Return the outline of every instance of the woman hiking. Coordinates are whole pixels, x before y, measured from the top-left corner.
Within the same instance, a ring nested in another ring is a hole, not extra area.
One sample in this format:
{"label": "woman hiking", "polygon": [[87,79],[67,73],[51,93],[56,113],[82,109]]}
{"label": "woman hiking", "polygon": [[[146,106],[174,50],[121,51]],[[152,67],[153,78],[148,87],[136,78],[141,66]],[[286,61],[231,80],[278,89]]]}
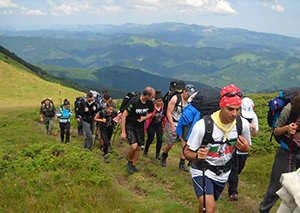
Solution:
{"label": "woman hiking", "polygon": [[[72,111],[70,107],[70,102],[66,99],[65,99],[63,104],[61,108],[60,107],[57,113],[57,117],[61,118],[60,119],[60,123],[61,137],[61,142],[64,143],[66,143],[70,142],[70,118],[73,114],[72,115]],[[64,141],[64,136],[66,133],[66,138],[65,142]]]}
{"label": "woman hiking", "polygon": [[117,112],[113,109],[115,108],[115,104],[113,103],[112,99],[109,99],[106,104],[106,107],[97,113],[94,119],[96,121],[101,123],[99,125],[100,129],[100,133],[103,140],[103,146],[104,144],[103,150],[104,154],[103,155],[104,161],[105,163],[109,163],[108,155],[107,154],[108,152],[109,142],[112,136],[114,127],[114,122],[115,124],[117,117],[118,119]]}
{"label": "woman hiking", "polygon": [[156,157],[159,161],[161,159],[160,156],[160,152],[163,140],[163,130],[165,127],[166,122],[166,118],[163,113],[163,100],[162,102],[163,96],[161,92],[162,91],[156,91],[155,98],[154,106],[154,110],[152,115],[153,116],[146,120],[145,131],[146,132],[147,132],[148,137],[146,142],[146,146],[144,152],[144,157],[147,157],[148,151],[150,146],[154,139],[154,135],[155,133],[157,138],[156,151]]}

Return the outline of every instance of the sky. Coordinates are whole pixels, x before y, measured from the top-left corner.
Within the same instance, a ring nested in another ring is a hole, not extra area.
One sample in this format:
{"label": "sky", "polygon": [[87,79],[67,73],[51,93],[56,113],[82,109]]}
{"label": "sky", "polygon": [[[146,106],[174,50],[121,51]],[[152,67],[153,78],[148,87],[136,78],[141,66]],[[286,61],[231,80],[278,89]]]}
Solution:
{"label": "sky", "polygon": [[17,30],[32,30],[50,28],[59,25],[64,26],[68,25],[101,24],[106,24],[121,25],[127,23],[146,24],[166,22],[179,22],[189,24],[195,24],[207,26],[214,26],[220,28],[240,28],[253,31],[283,35],[300,38],[300,26],[299,22],[300,18],[300,0],[0,0],[0,27],[6,26],[10,26]]}

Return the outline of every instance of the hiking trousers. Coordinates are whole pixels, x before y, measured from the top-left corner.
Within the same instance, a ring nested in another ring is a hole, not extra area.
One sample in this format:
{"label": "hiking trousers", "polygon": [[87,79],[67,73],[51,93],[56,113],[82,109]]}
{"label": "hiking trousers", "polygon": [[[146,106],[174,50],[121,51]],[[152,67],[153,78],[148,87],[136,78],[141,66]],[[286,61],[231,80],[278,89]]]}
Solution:
{"label": "hiking trousers", "polygon": [[44,116],[44,118],[43,116],[44,122],[46,129],[48,135],[51,135],[52,133],[53,128],[54,124],[54,117],[48,117]]}
{"label": "hiking trousers", "polygon": [[64,142],[64,136],[66,133],[66,139],[65,143],[71,142],[70,141],[70,122],[65,123],[61,123],[60,121],[60,127],[61,133],[60,137],[61,135],[61,142]]}
{"label": "hiking trousers", "polygon": [[281,188],[281,184],[279,181],[282,173],[292,172],[295,168],[298,169],[300,165],[300,148],[297,148],[299,149],[293,151],[291,157],[291,171],[288,171],[289,161],[289,150],[287,150],[281,147],[279,147],[276,154],[275,159],[273,163],[271,175],[269,182],[269,187],[268,185],[267,191],[262,202],[260,203],[259,208],[260,213],[268,213],[270,210],[275,204],[279,198],[279,196],[275,193]]}
{"label": "hiking trousers", "polygon": [[162,146],[163,138],[163,131],[162,122],[161,122],[157,124],[152,124],[152,122],[151,122],[148,128],[147,133],[147,138],[146,145],[145,149],[147,153],[149,149],[149,148],[152,143],[154,139],[154,135],[156,134],[157,141],[156,146],[156,155],[159,155]]}
{"label": "hiking trousers", "polygon": [[113,132],[113,126],[105,129],[100,128],[100,134],[103,140],[103,149],[104,155],[108,153],[109,142],[112,136]]}
{"label": "hiking trousers", "polygon": [[84,148],[86,148],[90,150],[91,152],[92,150],[93,140],[93,136],[94,122],[92,122],[90,123],[84,120],[82,121],[83,123],[83,128],[85,132],[86,136],[84,144]]}

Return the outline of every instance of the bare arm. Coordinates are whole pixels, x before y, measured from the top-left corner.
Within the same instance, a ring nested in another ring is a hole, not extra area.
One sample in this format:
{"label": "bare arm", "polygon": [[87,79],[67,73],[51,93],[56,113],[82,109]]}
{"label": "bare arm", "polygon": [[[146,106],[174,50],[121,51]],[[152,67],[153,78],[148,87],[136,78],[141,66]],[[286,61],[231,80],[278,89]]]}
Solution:
{"label": "bare arm", "polygon": [[176,135],[175,133],[176,127],[174,125],[172,114],[173,110],[174,112],[175,105],[177,101],[177,97],[175,94],[171,99],[169,103],[168,104],[167,113],[166,113],[168,121],[169,122],[171,126],[173,136],[174,135]]}
{"label": "bare arm", "polygon": [[121,135],[121,139],[124,140],[126,139],[126,117],[129,115],[127,110],[124,110],[123,114],[122,112],[121,121],[122,119],[121,126],[121,131],[122,129]]}

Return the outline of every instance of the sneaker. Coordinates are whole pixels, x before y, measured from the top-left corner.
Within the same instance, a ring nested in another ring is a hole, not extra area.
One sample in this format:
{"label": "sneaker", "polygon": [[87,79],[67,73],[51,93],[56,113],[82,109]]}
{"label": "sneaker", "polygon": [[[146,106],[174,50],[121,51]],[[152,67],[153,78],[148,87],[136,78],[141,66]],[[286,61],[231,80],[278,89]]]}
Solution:
{"label": "sneaker", "polygon": [[137,166],[133,165],[133,172],[139,173],[140,171],[135,167]]}
{"label": "sneaker", "polygon": [[181,162],[181,160],[179,164],[179,169],[184,170],[182,171],[188,172],[189,171],[185,164],[185,162]]}
{"label": "sneaker", "polygon": [[160,161],[161,165],[161,166],[166,167],[166,162],[167,156],[164,155],[164,153],[162,153]]}
{"label": "sneaker", "polygon": [[129,162],[128,160],[127,166],[127,170],[129,174],[132,174],[134,172],[133,167],[133,166],[132,162]]}
{"label": "sneaker", "polygon": [[103,145],[100,145],[100,149],[103,153],[103,149],[104,149]]}
{"label": "sneaker", "polygon": [[103,156],[104,160],[105,163],[109,163],[109,160],[107,155],[105,155]]}
{"label": "sneaker", "polygon": [[156,159],[161,160],[161,156],[158,154],[156,154]]}
{"label": "sneaker", "polygon": [[143,155],[145,157],[147,157],[147,151],[145,149]]}
{"label": "sneaker", "polygon": [[230,201],[238,201],[238,195],[236,194],[231,195],[229,197]]}
{"label": "sneaker", "polygon": [[141,150],[144,150],[145,148],[146,147],[142,145],[141,148]]}
{"label": "sneaker", "polygon": [[120,140],[120,144],[124,143],[123,142],[123,140]]}
{"label": "sneaker", "polygon": [[100,139],[98,134],[97,136],[96,134],[95,139],[95,140],[99,140]]}

